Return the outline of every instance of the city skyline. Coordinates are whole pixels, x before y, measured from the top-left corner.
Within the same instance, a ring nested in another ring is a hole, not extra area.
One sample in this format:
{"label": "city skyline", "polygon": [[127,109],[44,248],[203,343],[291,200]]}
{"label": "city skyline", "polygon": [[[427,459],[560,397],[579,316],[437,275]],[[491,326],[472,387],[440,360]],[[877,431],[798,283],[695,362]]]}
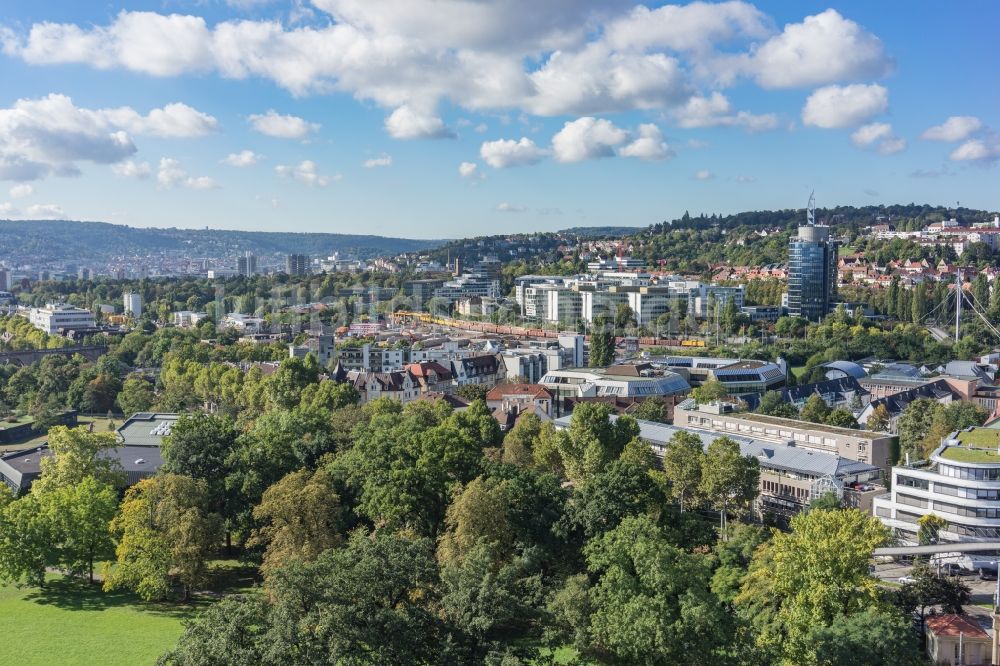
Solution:
{"label": "city skyline", "polygon": [[553,2],[527,13],[521,0],[485,4],[462,1],[362,3],[347,0],[190,2],[133,2],[120,12],[65,2],[40,4],[14,0],[0,10],[0,58],[7,83],[0,104],[0,217],[92,219],[143,227],[198,227],[309,231],[434,238],[605,225],[640,226],[690,214],[799,207],[815,187],[819,206],[915,202],[992,209],[1000,147],[997,88],[990,67],[990,27],[1000,15],[993,6],[910,4],[906,14],[872,3],[693,3],[679,6],[625,2]]}

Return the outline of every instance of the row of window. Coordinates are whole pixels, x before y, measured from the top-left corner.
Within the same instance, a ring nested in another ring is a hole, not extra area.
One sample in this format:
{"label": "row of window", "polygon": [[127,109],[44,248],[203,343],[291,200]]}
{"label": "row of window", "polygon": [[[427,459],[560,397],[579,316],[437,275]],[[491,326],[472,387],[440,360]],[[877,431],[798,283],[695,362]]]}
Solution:
{"label": "row of window", "polygon": [[996,519],[1000,518],[1000,508],[969,507],[934,501],[934,509],[940,511],[962,516],[986,519]]}
{"label": "row of window", "polygon": [[[1000,527],[988,527],[965,525],[958,523],[949,521],[946,531],[959,535],[995,539],[1000,538]],[[905,511],[897,510],[895,519],[916,524],[921,517],[921,515]]]}
{"label": "row of window", "polygon": [[1000,467],[996,468],[979,468],[959,467],[950,465],[940,464],[938,467],[938,473],[947,477],[971,480],[987,480],[991,481],[1000,480]]}

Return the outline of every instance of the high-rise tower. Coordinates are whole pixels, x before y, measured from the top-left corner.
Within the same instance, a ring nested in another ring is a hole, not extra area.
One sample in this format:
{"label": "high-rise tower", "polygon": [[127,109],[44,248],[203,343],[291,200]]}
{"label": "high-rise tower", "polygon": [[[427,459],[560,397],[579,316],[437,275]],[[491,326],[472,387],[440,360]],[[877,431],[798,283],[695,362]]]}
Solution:
{"label": "high-rise tower", "polygon": [[836,298],[837,263],[837,244],[831,239],[829,226],[815,225],[815,197],[811,194],[807,210],[807,224],[799,227],[797,237],[790,238],[788,266],[788,306],[789,314],[802,317],[816,322],[829,313]]}

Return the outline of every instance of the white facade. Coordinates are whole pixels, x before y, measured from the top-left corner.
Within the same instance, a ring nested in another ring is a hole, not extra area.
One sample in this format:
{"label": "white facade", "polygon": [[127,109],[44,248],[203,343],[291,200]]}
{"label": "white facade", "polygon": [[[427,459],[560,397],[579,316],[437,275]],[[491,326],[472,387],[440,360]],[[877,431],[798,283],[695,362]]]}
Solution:
{"label": "white facade", "polygon": [[88,310],[62,303],[60,304],[50,304],[43,308],[32,308],[29,314],[29,320],[31,324],[45,332],[52,334],[57,333],[59,329],[77,329],[97,326],[93,314]]}
{"label": "white facade", "polygon": [[142,299],[141,294],[130,292],[126,292],[123,297],[124,305],[124,312],[126,315],[130,315],[137,320],[142,316]]}
{"label": "white facade", "polygon": [[949,439],[932,453],[926,466],[898,466],[892,468],[892,491],[874,500],[874,513],[886,525],[896,531],[902,541],[917,544],[918,521],[923,515],[933,514],[945,519],[948,525],[939,533],[941,541],[995,541],[1000,539],[1000,456],[993,447],[993,456],[985,455],[984,459],[994,458],[995,462],[962,462],[960,453],[967,448],[954,439]]}
{"label": "white facade", "polygon": [[182,328],[194,327],[200,321],[208,316],[206,312],[200,312],[188,311],[178,311],[173,313],[173,325]]}

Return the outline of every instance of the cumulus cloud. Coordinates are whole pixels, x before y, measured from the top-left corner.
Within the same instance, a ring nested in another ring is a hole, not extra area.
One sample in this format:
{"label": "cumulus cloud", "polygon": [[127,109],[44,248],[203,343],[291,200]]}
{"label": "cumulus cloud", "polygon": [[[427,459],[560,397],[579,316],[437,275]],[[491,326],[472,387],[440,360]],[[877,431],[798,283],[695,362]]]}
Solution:
{"label": "cumulus cloud", "polygon": [[893,62],[885,53],[881,40],[835,10],[828,9],[820,14],[807,17],[801,22],[786,25],[782,33],[765,42],[748,57],[745,67],[760,85],[767,88],[785,88],[813,86],[838,81],[878,78],[890,73]]}
{"label": "cumulus cloud", "polygon": [[654,124],[641,124],[638,129],[638,137],[620,149],[617,153],[624,157],[633,157],[646,160],[665,160],[674,157],[675,153],[664,140],[661,130]]}
{"label": "cumulus cloud", "polygon": [[484,142],[480,148],[480,156],[490,166],[496,168],[504,168],[537,164],[547,155],[547,151],[539,147],[530,138],[523,137],[517,141],[510,139]]}
{"label": "cumulus cloud", "polygon": [[721,93],[717,91],[706,97],[700,96],[692,97],[674,113],[678,125],[683,128],[697,128],[727,126],[735,126],[742,127],[748,131],[755,132],[770,130],[777,127],[778,121],[776,114],[768,114],[756,115],[745,111],[733,112],[730,101]]}
{"label": "cumulus cloud", "polygon": [[129,107],[104,110],[102,113],[106,116],[111,124],[134,134],[142,134],[166,138],[188,138],[205,136],[216,131],[218,127],[218,119],[182,103],[173,103],[160,108],[154,109],[144,116]]}
{"label": "cumulus cloud", "polygon": [[299,117],[291,115],[282,115],[272,109],[263,114],[252,114],[247,118],[253,130],[259,133],[276,138],[302,140],[321,129],[319,124],[309,122]]}
{"label": "cumulus cloud", "polygon": [[255,165],[264,157],[248,148],[237,153],[232,153],[223,159],[222,163],[234,167],[243,168]]}
{"label": "cumulus cloud", "polygon": [[450,138],[454,136],[453,132],[448,128],[440,118],[433,115],[419,112],[407,105],[403,105],[393,111],[385,120],[385,127],[390,136],[399,139],[441,138]]}
{"label": "cumulus cloud", "polygon": [[392,165],[393,161],[392,157],[384,153],[378,157],[369,159],[363,162],[363,168],[374,168],[387,167]]}
{"label": "cumulus cloud", "polygon": [[14,205],[9,202],[0,203],[0,216],[3,216],[8,219],[15,218],[20,215],[20,211]]}
{"label": "cumulus cloud", "polygon": [[191,177],[177,159],[164,157],[160,161],[157,176],[158,183],[164,189],[172,189],[178,187],[184,187],[189,189],[202,190],[217,189],[221,186],[213,179],[207,176]]}
{"label": "cumulus cloud", "polygon": [[583,117],[573,121],[567,121],[559,132],[552,139],[553,154],[558,161],[565,163],[577,162],[589,159],[615,156],[615,148],[625,143],[629,138],[629,133],[605,119],[596,119],[592,117]]}
{"label": "cumulus cloud", "polygon": [[312,187],[325,187],[335,180],[340,180],[340,175],[329,176],[320,174],[316,163],[311,160],[305,160],[296,165],[280,165],[275,168],[277,174],[284,177],[289,177],[299,182]]}
{"label": "cumulus cloud", "polygon": [[982,123],[979,118],[972,116],[951,116],[942,124],[928,128],[920,135],[920,139],[949,142],[957,142],[965,140],[971,135],[982,128]]}
{"label": "cumulus cloud", "polygon": [[470,180],[475,179],[481,179],[485,176],[480,172],[476,163],[464,161],[459,164],[458,171],[460,177]]}
{"label": "cumulus cloud", "polygon": [[[32,64],[82,64],[99,69],[119,68],[158,77],[204,72],[235,79],[254,77],[270,80],[297,96],[342,91],[390,110],[385,129],[399,138],[441,137],[451,134],[436,112],[443,102],[474,111],[521,110],[540,115],[588,115],[640,109],[670,110],[698,93],[696,83],[714,77],[720,82],[745,75],[770,88],[816,85],[881,76],[892,67],[879,39],[833,9],[788,25],[777,34],[772,20],[748,2],[693,3],[649,8],[628,0],[499,0],[492,3],[475,0],[313,0],[312,5],[330,19],[287,28],[275,20],[227,20],[210,25],[200,16],[122,10],[108,24],[96,26],[44,22],[22,29],[7,29],[1,36],[4,53]],[[229,0],[245,4],[264,0]]]}
{"label": "cumulus cloud", "polygon": [[511,213],[522,213],[527,211],[526,207],[522,205],[512,204],[507,202],[503,202],[498,205],[496,210],[500,212]]}
{"label": "cumulus cloud", "polygon": [[34,190],[30,184],[23,183],[14,186],[10,188],[9,193],[12,198],[22,198],[27,197],[33,194]]}
{"label": "cumulus cloud", "polygon": [[38,179],[53,173],[60,175],[77,175],[79,171],[78,162],[109,164],[122,160],[135,152],[136,148],[127,132],[111,125],[102,112],[76,107],[69,97],[53,94],[37,100],[18,99],[11,108],[0,109],[0,180],[28,181]]}
{"label": "cumulus cloud", "polygon": [[855,126],[865,122],[873,116],[885,112],[888,108],[888,90],[879,84],[853,84],[846,86],[828,86],[817,89],[808,98],[802,112],[802,120],[804,124],[824,128],[842,128]]}
{"label": "cumulus cloud", "polygon": [[877,122],[861,126],[851,134],[851,140],[857,147],[865,149],[873,148],[879,153],[885,155],[897,153],[905,149],[907,145],[906,140],[895,135],[890,124]]}
{"label": "cumulus cloud", "polygon": [[963,162],[971,162],[990,163],[994,162],[1000,158],[1000,137],[992,135],[984,139],[974,139],[966,141],[957,147],[950,153],[949,157],[952,161]]}
{"label": "cumulus cloud", "polygon": [[711,171],[707,170],[698,170],[692,177],[696,180],[705,181],[713,179],[714,175]]}
{"label": "cumulus cloud", "polygon": [[138,179],[147,179],[151,174],[152,170],[150,164],[147,162],[138,163],[131,159],[111,166],[112,170],[114,174],[123,177]]}
{"label": "cumulus cloud", "polygon": [[12,107],[0,110],[0,179],[24,181],[39,179],[51,174],[62,175],[77,175],[80,171],[78,163],[116,164],[137,152],[131,134],[141,134],[165,138],[198,137],[216,130],[216,119],[182,103],[174,103],[155,109],[144,115],[130,107],[95,109],[77,107],[67,95],[51,94],[39,99],[19,99]]}

